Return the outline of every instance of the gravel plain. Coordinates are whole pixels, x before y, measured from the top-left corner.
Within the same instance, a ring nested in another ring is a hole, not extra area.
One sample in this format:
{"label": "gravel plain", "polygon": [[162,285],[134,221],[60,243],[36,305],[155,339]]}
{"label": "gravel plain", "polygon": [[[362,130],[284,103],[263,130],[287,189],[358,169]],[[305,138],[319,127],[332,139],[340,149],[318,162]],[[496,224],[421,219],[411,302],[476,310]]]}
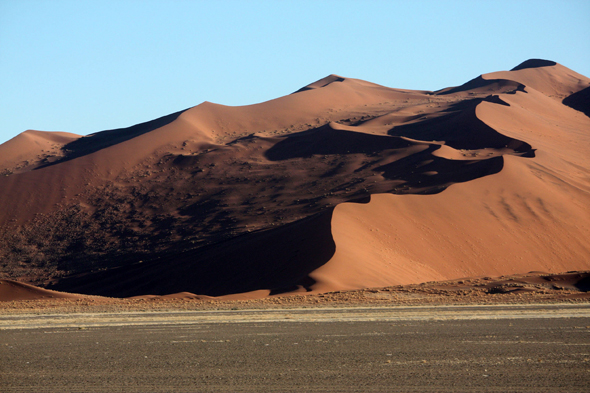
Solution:
{"label": "gravel plain", "polygon": [[586,392],[590,378],[590,304],[555,304],[551,305],[372,307],[333,307],[262,310],[221,310],[178,312],[163,312],[0,315],[0,384],[4,392],[260,392],[264,391],[355,392],[458,392],[462,391],[503,392]]}

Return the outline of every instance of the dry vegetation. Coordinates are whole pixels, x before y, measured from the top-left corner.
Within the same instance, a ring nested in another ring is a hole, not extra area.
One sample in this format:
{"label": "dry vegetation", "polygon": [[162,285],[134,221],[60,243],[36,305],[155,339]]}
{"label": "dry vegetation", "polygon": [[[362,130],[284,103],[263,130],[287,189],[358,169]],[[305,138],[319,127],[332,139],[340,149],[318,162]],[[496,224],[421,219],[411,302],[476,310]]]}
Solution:
{"label": "dry vegetation", "polygon": [[498,277],[469,278],[442,282],[433,282],[411,285],[348,291],[338,291],[321,294],[276,296],[256,299],[206,299],[188,294],[180,294],[176,297],[146,297],[121,299],[92,296],[76,299],[58,299],[47,297],[42,299],[0,302],[0,313],[5,314],[36,313],[68,313],[125,312],[212,310],[244,310],[248,309],[330,307],[360,307],[446,305],[567,303],[590,303],[590,272],[570,272],[556,275],[539,273]]}

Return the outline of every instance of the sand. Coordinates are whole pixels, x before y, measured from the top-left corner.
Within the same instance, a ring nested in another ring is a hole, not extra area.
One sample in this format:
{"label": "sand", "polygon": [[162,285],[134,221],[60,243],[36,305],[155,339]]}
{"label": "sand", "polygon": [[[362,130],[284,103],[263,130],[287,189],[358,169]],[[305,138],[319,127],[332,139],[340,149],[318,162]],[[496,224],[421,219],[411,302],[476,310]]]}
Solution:
{"label": "sand", "polygon": [[333,74],[286,96],[255,105],[232,107],[206,102],[188,109],[125,129],[110,130],[83,137],[74,134],[27,131],[0,146],[0,278],[66,292],[114,297],[161,296],[201,299],[228,296],[239,299],[322,293],[450,280],[466,277],[511,275],[533,271],[552,273],[590,270],[590,164],[588,159],[590,119],[585,112],[590,79],[552,61],[529,60],[511,70],[482,75],[462,85],[433,92],[395,89]]}
{"label": "sand", "polygon": [[80,295],[61,292],[49,290],[18,282],[11,280],[0,280],[0,301],[14,301],[31,300],[54,299],[77,299],[84,298],[84,296]]}
{"label": "sand", "polygon": [[209,297],[185,292],[159,296],[149,295],[126,298],[117,298],[70,294],[22,285],[17,292],[9,289],[15,283],[0,279],[0,311],[1,315],[26,314],[45,314],[90,313],[93,317],[99,313],[140,313],[154,311],[227,310],[297,309],[335,307],[347,309],[369,307],[469,305],[524,305],[557,304],[565,306],[571,304],[587,304],[590,299],[590,271],[553,274],[535,272],[497,277],[472,277],[446,281],[433,281],[425,283],[318,293],[299,293],[293,292],[269,296],[268,292],[257,291],[244,294]]}

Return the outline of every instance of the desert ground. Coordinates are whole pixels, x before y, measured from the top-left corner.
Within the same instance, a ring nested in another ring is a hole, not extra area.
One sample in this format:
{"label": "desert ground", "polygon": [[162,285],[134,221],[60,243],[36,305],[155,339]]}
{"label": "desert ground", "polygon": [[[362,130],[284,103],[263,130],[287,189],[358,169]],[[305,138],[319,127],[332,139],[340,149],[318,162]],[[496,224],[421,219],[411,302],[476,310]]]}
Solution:
{"label": "desert ground", "polygon": [[334,307],[330,306],[281,309],[93,313],[71,314],[19,314],[0,317],[0,354],[3,360],[0,378],[5,392],[39,391],[132,392],[196,391],[251,392],[258,391],[369,392],[586,392],[590,370],[590,308],[588,303],[569,304],[523,305]]}

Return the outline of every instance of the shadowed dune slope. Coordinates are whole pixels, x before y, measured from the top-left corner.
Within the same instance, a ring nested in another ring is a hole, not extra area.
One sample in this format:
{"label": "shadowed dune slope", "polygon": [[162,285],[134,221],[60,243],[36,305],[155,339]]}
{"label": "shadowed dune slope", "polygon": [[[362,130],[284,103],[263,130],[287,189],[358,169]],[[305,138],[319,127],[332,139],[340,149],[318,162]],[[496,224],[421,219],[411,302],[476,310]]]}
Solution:
{"label": "shadowed dune slope", "polygon": [[314,282],[308,274],[328,261],[334,255],[334,245],[330,231],[331,211],[326,212],[285,226],[256,233],[249,233],[219,244],[179,253],[169,252],[150,262],[143,262],[110,270],[84,274],[61,280],[50,288],[55,290],[116,297],[128,297],[148,294],[163,295],[177,292],[178,287],[187,292],[216,296],[267,289],[270,295],[294,291],[309,291]]}
{"label": "shadowed dune slope", "polygon": [[112,296],[163,295],[182,292],[212,296],[301,292],[308,293],[541,270],[549,272],[590,269],[590,161],[590,119],[587,115],[589,79],[555,62],[531,59],[510,70],[482,75],[462,85],[434,92],[393,89],[360,80],[331,75],[283,97],[254,105],[232,107],[206,102],[189,109],[125,129],[109,130],[81,138],[74,134],[27,131],[0,147],[0,277],[65,291]]}
{"label": "shadowed dune slope", "polygon": [[590,87],[586,87],[586,88],[575,93],[563,99],[563,104],[568,106],[581,112],[590,117]]}
{"label": "shadowed dune slope", "polygon": [[434,140],[445,141],[446,145],[459,149],[467,149],[472,150],[488,148],[494,148],[498,149],[506,147],[511,149],[518,153],[533,154],[531,146],[525,142],[514,139],[500,133],[483,122],[476,116],[476,108],[483,102],[491,102],[497,105],[509,106],[495,95],[496,98],[476,99],[452,105],[449,109],[445,110],[448,114],[419,122],[393,128],[389,133],[393,135],[404,136],[422,140]]}

